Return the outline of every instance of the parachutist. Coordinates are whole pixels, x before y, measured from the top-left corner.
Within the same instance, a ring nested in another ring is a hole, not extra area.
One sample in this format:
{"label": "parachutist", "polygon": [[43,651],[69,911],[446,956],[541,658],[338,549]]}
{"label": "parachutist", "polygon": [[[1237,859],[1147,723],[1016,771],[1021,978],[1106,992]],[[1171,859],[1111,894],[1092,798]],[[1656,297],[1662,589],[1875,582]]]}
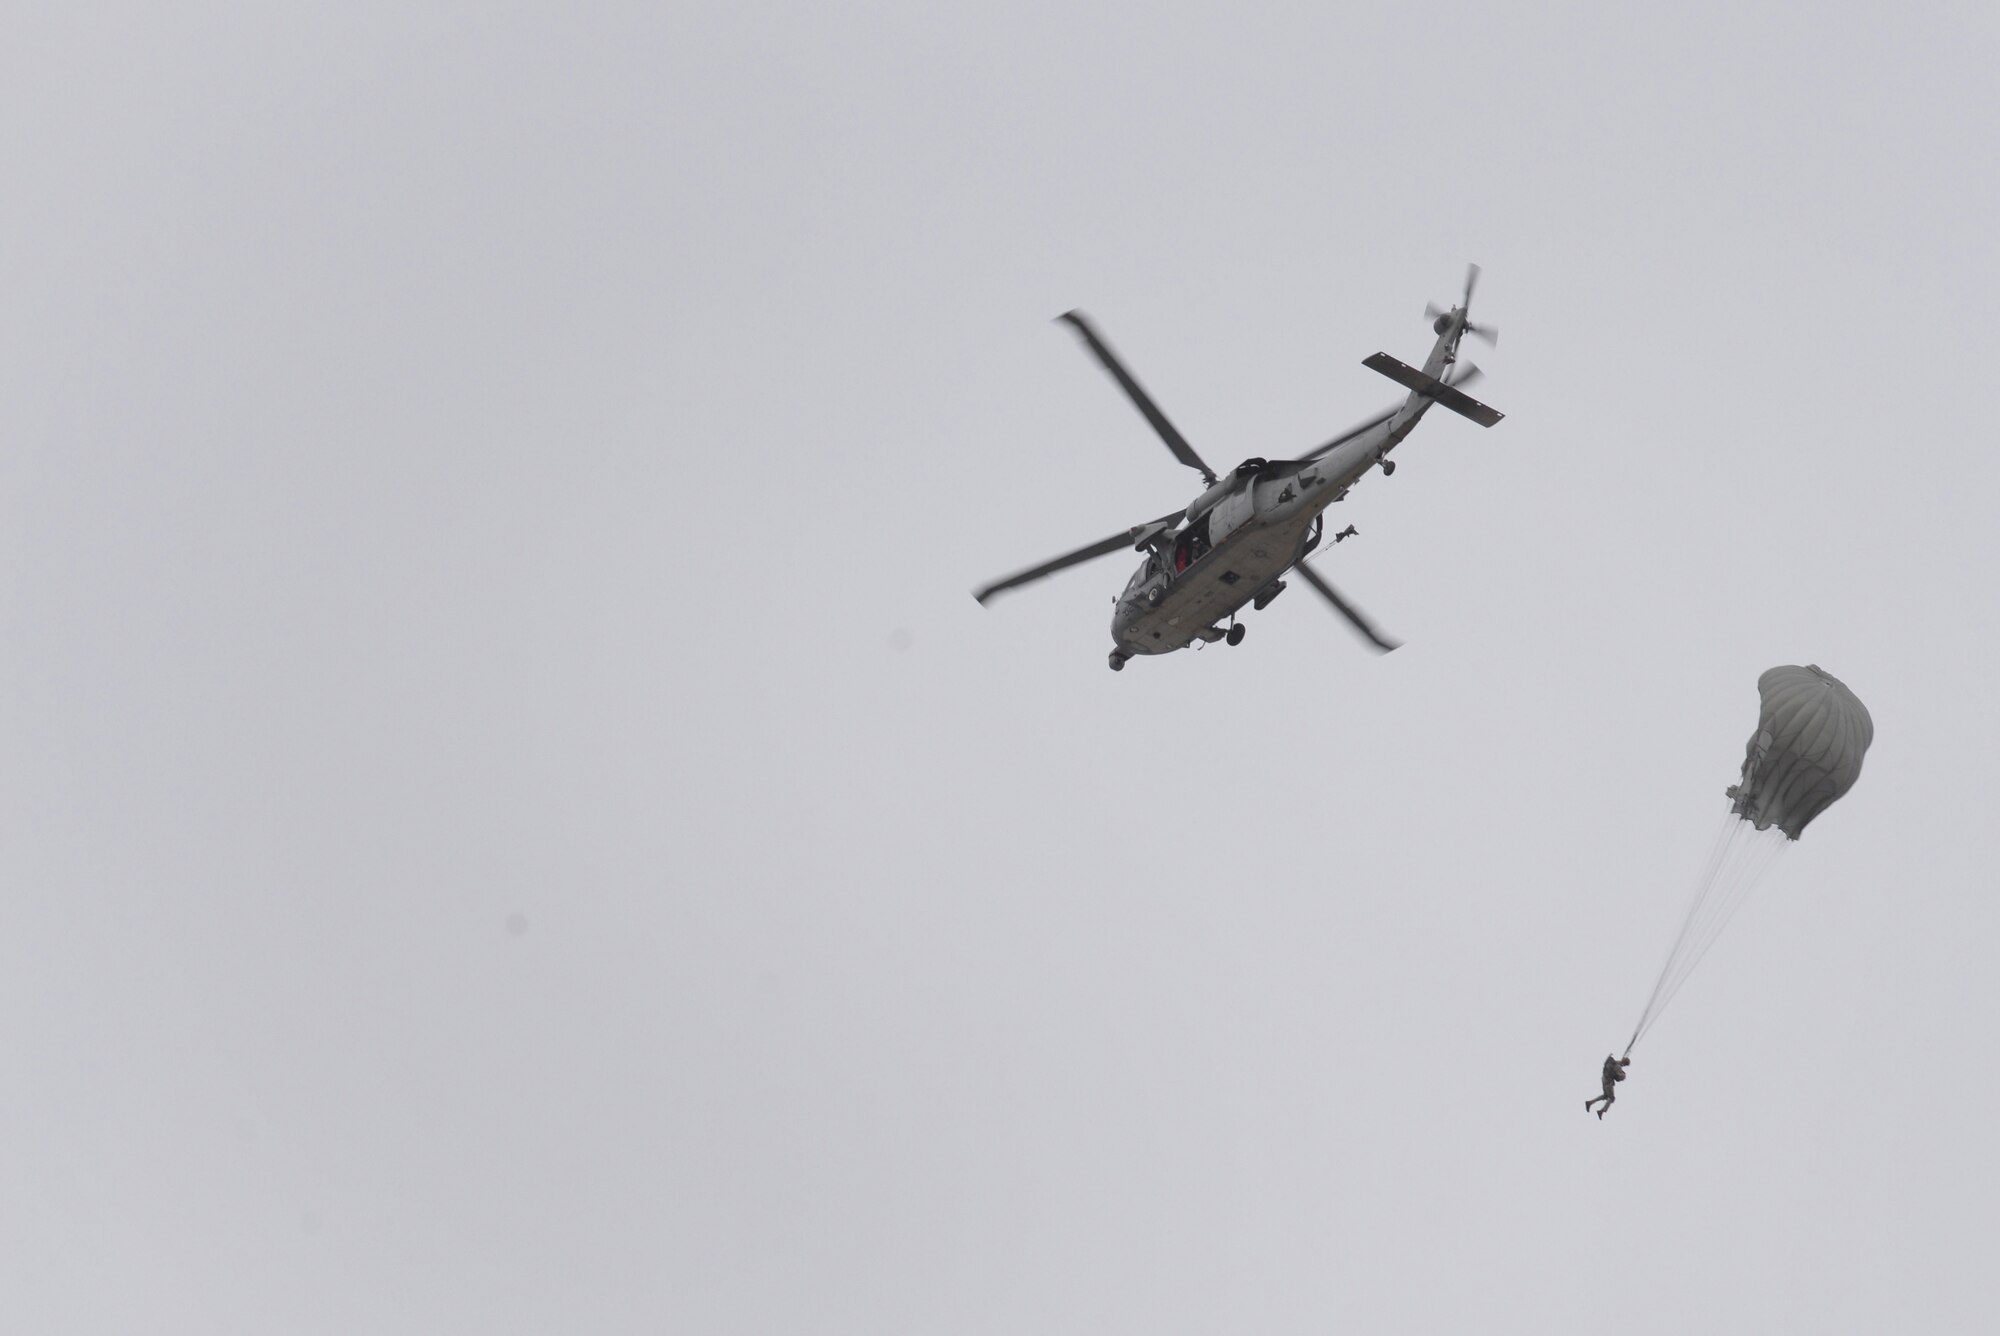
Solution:
{"label": "parachutist", "polygon": [[1632,1060],[1628,1057],[1620,1059],[1608,1054],[1602,1069],[1602,1095],[1586,1101],[1585,1107],[1588,1112],[1601,1101],[1604,1107],[1597,1110],[1597,1116],[1601,1120],[1604,1114],[1615,1100],[1615,1084],[1626,1079],[1626,1069]]}

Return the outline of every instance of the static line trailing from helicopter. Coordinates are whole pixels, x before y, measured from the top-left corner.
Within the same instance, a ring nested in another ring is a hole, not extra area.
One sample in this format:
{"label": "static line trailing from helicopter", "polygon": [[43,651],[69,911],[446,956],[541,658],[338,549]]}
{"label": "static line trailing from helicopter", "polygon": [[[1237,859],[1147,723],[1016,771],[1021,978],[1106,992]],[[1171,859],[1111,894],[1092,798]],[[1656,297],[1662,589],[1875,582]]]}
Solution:
{"label": "static line trailing from helicopter", "polygon": [[[1169,653],[1198,641],[1240,643],[1247,629],[1234,619],[1246,605],[1260,611],[1288,586],[1284,576],[1293,570],[1383,653],[1396,647],[1303,560],[1321,544],[1324,511],[1378,464],[1386,477],[1396,470],[1390,455],[1435,402],[1488,428],[1504,416],[1462,392],[1479,374],[1475,367],[1457,368],[1457,347],[1466,332],[1494,343],[1498,331],[1469,323],[1468,312],[1479,269],[1469,265],[1462,302],[1448,310],[1427,307],[1437,340],[1421,370],[1378,351],[1362,363],[1410,389],[1405,401],[1294,460],[1249,459],[1219,478],[1161,411],[1079,311],[1063,315],[1180,462],[1201,474],[1207,489],[1185,508],[976,589],[978,601],[1129,546],[1148,555],[1115,601],[1110,668],[1119,671],[1132,656]],[[1350,525],[1335,541],[1356,533]]]}

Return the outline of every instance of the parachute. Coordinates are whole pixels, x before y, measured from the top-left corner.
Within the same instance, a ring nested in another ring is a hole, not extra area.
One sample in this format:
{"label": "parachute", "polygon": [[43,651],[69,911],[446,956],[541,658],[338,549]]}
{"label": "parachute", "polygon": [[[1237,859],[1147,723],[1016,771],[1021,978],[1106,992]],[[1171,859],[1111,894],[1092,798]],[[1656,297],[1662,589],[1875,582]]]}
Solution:
{"label": "parachute", "polygon": [[1872,719],[1864,705],[1844,684],[1816,665],[1773,667],[1759,677],[1760,709],[1757,728],[1749,740],[1739,782],[1725,790],[1730,803],[1675,939],[1625,1051],[1629,1055],[1778,857],[1823,811],[1852,788],[1873,735]]}
{"label": "parachute", "polygon": [[1759,677],[1761,704],[1758,729],[1748,743],[1741,781],[1725,791],[1732,800],[1731,812],[1761,831],[1777,825],[1790,840],[1797,840],[1807,825],[1855,784],[1872,737],[1872,720],[1866,708],[1846,686],[1816,665],[1776,667]]}

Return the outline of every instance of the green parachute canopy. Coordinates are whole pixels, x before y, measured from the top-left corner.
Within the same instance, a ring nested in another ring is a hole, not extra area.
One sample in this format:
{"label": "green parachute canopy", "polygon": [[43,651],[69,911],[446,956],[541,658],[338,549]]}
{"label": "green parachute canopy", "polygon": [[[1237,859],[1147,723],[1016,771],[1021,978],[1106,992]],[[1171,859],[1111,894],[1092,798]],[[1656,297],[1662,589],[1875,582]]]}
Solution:
{"label": "green parachute canopy", "polygon": [[1809,823],[1855,784],[1874,732],[1866,706],[1842,683],[1816,665],[1774,667],[1761,675],[1758,683],[1761,699],[1759,724],[1748,743],[1740,782],[1726,790],[1732,801],[1731,811],[1762,831],[1774,825],[1795,841]]}

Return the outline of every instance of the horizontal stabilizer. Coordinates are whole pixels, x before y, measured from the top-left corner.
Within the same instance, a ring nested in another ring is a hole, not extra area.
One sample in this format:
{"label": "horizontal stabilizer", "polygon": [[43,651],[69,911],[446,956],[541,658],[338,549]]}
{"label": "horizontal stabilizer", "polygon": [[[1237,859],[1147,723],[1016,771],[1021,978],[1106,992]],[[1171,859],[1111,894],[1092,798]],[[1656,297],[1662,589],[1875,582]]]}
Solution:
{"label": "horizontal stabilizer", "polygon": [[1447,384],[1399,361],[1385,353],[1379,352],[1363,360],[1364,365],[1404,385],[1410,389],[1486,427],[1491,427],[1503,419],[1504,415]]}

